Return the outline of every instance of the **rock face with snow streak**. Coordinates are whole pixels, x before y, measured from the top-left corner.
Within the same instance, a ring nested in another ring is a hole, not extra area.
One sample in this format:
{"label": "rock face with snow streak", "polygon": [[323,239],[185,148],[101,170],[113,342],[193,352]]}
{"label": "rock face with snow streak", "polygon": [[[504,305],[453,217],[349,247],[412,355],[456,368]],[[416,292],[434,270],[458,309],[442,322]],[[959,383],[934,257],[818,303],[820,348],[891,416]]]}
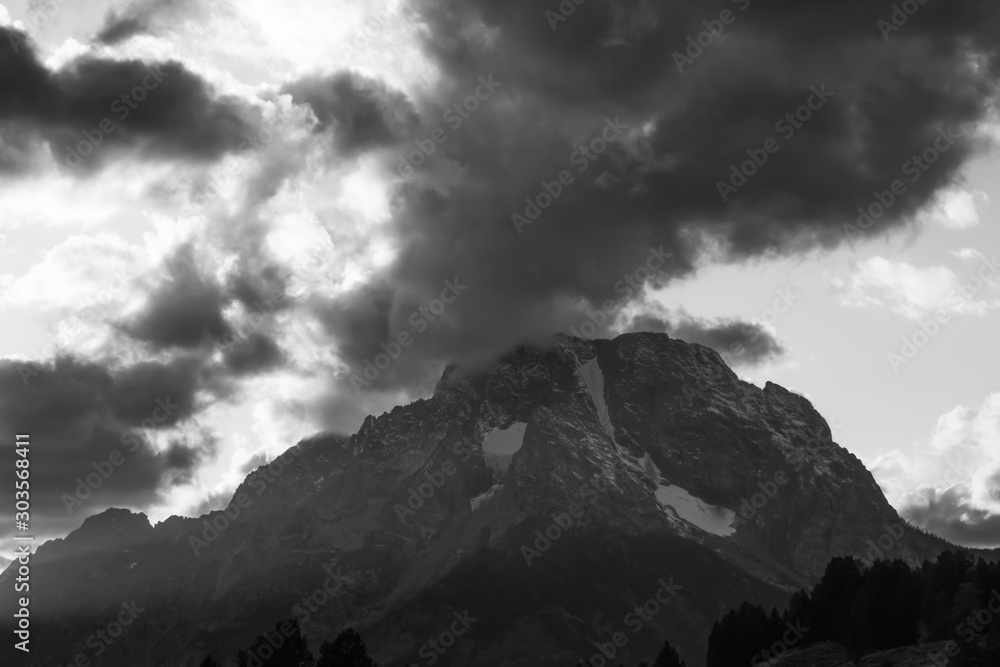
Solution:
{"label": "rock face with snow streak", "polygon": [[[356,435],[311,438],[295,446],[293,460],[272,483],[249,478],[240,489],[253,500],[232,524],[195,554],[191,539],[204,537],[205,519],[172,518],[151,528],[141,515],[91,520],[68,538],[43,545],[32,563],[37,632],[55,637],[35,664],[69,662],[98,620],[125,599],[135,598],[148,609],[102,658],[102,665],[197,665],[207,651],[226,659],[264,630],[291,616],[299,619],[314,650],[341,627],[357,627],[381,665],[569,665],[612,646],[615,664],[650,661],[666,638],[693,664],[701,664],[712,621],[744,600],[781,606],[794,589],[814,582],[834,555],[874,556],[872,545],[881,545],[883,555],[918,563],[947,545],[905,528],[860,460],[831,441],[829,426],[804,398],[770,383],[763,389],[741,382],[714,351],[656,334],[632,334],[608,342],[561,338],[555,349],[520,348],[482,372],[448,368],[432,397],[367,419]],[[446,651],[437,650],[457,611],[476,619]],[[114,526],[125,526],[126,536],[113,539]],[[619,631],[625,646],[608,644]]]}

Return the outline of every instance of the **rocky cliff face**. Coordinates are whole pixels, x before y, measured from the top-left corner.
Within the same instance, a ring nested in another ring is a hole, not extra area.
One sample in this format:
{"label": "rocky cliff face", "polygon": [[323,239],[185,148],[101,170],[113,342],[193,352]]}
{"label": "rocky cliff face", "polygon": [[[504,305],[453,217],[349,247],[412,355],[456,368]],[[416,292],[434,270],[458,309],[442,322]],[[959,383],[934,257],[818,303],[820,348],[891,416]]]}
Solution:
{"label": "rocky cliff face", "polygon": [[795,589],[815,581],[833,555],[903,558],[915,564],[946,546],[905,527],[859,459],[831,441],[829,427],[807,400],[770,383],[763,390],[740,381],[713,350],[652,334],[634,334],[603,342],[561,338],[554,350],[521,348],[482,372],[449,367],[432,397],[367,420],[355,436],[318,436],[299,443],[277,462],[247,478],[227,510],[196,519],[174,517],[152,528],[144,516],[117,509],[90,519],[70,537],[41,546],[33,560],[33,602],[40,647],[34,665],[65,664],[81,653],[94,657],[86,639],[128,599],[145,608],[133,626],[100,654],[100,665],[197,665],[207,651],[226,659],[282,618],[297,617],[314,648],[345,625],[359,628],[382,665],[572,665],[601,651],[614,653],[613,664],[650,660],[666,638],[693,664],[701,664],[712,620],[744,600],[780,606]]}

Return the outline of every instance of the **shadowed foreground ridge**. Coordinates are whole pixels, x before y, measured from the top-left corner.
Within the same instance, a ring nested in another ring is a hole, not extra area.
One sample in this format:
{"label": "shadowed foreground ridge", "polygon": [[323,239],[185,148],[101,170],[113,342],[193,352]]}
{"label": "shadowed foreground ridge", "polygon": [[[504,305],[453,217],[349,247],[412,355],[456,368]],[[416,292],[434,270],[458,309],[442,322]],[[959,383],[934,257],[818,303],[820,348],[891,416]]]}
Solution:
{"label": "shadowed foreground ridge", "polygon": [[[207,653],[228,658],[278,622],[294,618],[313,653],[347,627],[360,632],[377,664],[500,665],[576,665],[621,631],[627,642],[615,648],[614,664],[651,661],[667,639],[690,666],[704,664],[711,624],[744,601],[782,609],[797,589],[813,587],[833,556],[897,558],[915,567],[949,545],[902,523],[861,461],[831,440],[830,428],[806,399],[769,382],[763,390],[739,380],[714,351],[656,334],[628,334],[606,342],[561,337],[556,349],[519,348],[481,374],[449,368],[432,397],[371,418],[351,437],[326,435],[303,440],[271,466],[248,475],[228,508],[232,522],[219,511],[197,519],[173,517],[152,527],[144,515],[114,509],[89,519],[74,533],[41,546],[32,560],[33,665],[68,664],[78,653],[95,654],[85,640],[131,600],[145,610],[101,656],[99,665],[198,665]],[[465,618],[446,650],[436,640],[455,630],[456,618]],[[3,594],[5,619],[15,604],[7,587]]]}

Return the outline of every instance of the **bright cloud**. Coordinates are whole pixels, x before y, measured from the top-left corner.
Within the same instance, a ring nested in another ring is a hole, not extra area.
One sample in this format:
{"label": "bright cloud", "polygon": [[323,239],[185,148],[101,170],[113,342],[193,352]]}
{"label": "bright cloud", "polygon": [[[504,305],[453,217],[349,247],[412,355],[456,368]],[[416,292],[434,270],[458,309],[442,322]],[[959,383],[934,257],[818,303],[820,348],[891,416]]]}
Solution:
{"label": "bright cloud", "polygon": [[947,267],[941,266],[921,268],[904,261],[894,261],[877,256],[864,261],[849,280],[835,279],[833,283],[843,305],[851,307],[882,307],[907,318],[919,320],[941,312],[954,315],[982,315],[999,305],[996,298],[997,288],[1000,284],[1000,264],[981,256],[981,261],[958,273]]}

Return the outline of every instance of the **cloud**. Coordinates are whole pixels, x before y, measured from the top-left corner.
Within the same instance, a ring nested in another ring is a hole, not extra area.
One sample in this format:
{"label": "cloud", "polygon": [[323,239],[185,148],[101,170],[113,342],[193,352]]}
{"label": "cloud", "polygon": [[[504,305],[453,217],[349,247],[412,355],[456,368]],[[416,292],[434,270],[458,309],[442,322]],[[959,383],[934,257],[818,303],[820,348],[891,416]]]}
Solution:
{"label": "cloud", "polygon": [[195,8],[196,4],[188,0],[139,0],[129,4],[120,13],[112,9],[108,10],[102,27],[96,37],[98,41],[108,45],[118,44],[135,36],[152,32],[154,22],[179,16]]}
{"label": "cloud", "polygon": [[71,236],[45,254],[43,259],[23,274],[7,289],[0,296],[0,305],[27,306],[32,304],[46,309],[79,307],[95,301],[95,297],[111,285],[115,285],[115,292],[121,292],[124,276],[132,271],[136,262],[134,250],[118,236],[107,233],[88,235],[79,234]]}
{"label": "cloud", "polygon": [[[230,97],[216,98],[207,83],[177,62],[114,61],[86,54],[53,71],[45,67],[30,44],[22,43],[20,49],[0,48],[0,86],[6,91],[0,103],[0,122],[15,122],[23,134],[48,143],[57,163],[87,173],[123,152],[132,152],[147,157],[210,160],[246,144],[250,131],[260,124],[260,112],[250,104]],[[1,27],[0,42],[25,39],[25,35],[9,27]],[[0,163],[14,164],[18,153],[0,145]]]}
{"label": "cloud", "polygon": [[197,518],[214,511],[221,510],[227,507],[232,500],[234,495],[233,490],[227,489],[222,491],[210,494],[191,509],[189,515]]}
{"label": "cloud", "polygon": [[970,190],[962,188],[954,188],[941,192],[925,214],[926,219],[947,229],[967,229],[978,226],[980,222],[980,207],[990,205],[989,195],[979,190]]}
{"label": "cloud", "polygon": [[[275,294],[284,294],[288,289],[285,273],[276,263],[258,257],[248,256],[243,256],[238,261],[236,269],[228,281],[227,290],[233,298],[249,310],[258,308],[260,304]],[[279,310],[287,307],[291,303],[283,301],[275,305]]]}
{"label": "cloud", "polygon": [[134,37],[142,35],[159,35],[170,30],[185,20],[197,21],[203,24],[213,18],[222,18],[231,26],[238,25],[243,31],[240,38],[254,37],[255,31],[245,21],[236,3],[224,0],[137,0],[128,5],[120,12],[113,9],[108,10],[101,28],[94,38],[100,43],[111,46],[119,45]]}
{"label": "cloud", "polygon": [[260,332],[254,332],[245,338],[238,340],[228,347],[224,353],[224,361],[227,367],[236,375],[247,375],[256,374],[279,367],[284,360],[284,356],[277,344],[273,339]]}
{"label": "cloud", "polygon": [[123,330],[134,339],[147,343],[155,349],[182,348],[196,348],[208,343],[221,343],[229,329],[222,312],[227,300],[221,288],[206,280],[200,275],[191,246],[184,246],[168,259],[164,268],[166,274],[162,282],[149,294],[147,303],[143,311],[122,326]]}
{"label": "cloud", "polygon": [[653,314],[647,313],[635,316],[624,329],[622,333],[629,333],[645,331],[664,333],[687,342],[703,345],[719,352],[728,364],[756,365],[774,357],[783,356],[786,352],[784,347],[764,325],[736,320],[709,320],[683,315],[672,321]]}
{"label": "cloud", "polygon": [[[211,438],[185,439],[182,429],[198,409],[198,393],[212,389],[199,357],[180,357],[170,361],[115,366],[59,356],[48,363],[27,365],[13,360],[0,360],[0,431],[31,434],[31,464],[32,518],[46,531],[56,533],[78,527],[81,517],[109,506],[146,507],[157,501],[166,489],[186,482],[203,458],[213,453],[215,444]],[[97,473],[101,479],[82,507],[72,503],[72,515],[67,511],[65,496],[73,497],[80,482]],[[0,482],[2,493],[13,496],[13,475]],[[14,470],[14,451],[8,447],[4,454],[4,467]],[[120,468],[111,462],[116,450],[122,458]]]}
{"label": "cloud", "polygon": [[[876,28],[885,8],[864,1],[798,3],[778,9],[754,2],[699,60],[680,73],[673,57],[712,17],[700,2],[622,3],[591,0],[553,30],[535,1],[447,0],[416,3],[427,31],[423,44],[440,73],[435,85],[413,100],[425,122],[401,143],[408,148],[440,127],[448,138],[430,156],[400,173],[400,151],[385,151],[383,169],[403,178],[392,194],[396,251],[391,263],[367,278],[376,300],[362,308],[355,293],[343,295],[344,304],[329,308],[340,346],[352,363],[407,328],[403,316],[447,279],[460,278],[476,296],[457,301],[410,352],[430,362],[447,357],[460,361],[539,339],[578,323],[599,303],[623,298],[616,286],[642,262],[650,247],[662,246],[674,256],[652,279],[661,283],[691,278],[696,266],[790,255],[842,245],[859,208],[904,175],[904,164],[946,132],[956,135],[952,143],[879,221],[880,232],[903,228],[940,192],[954,185],[962,167],[983,148],[976,131],[989,112],[998,69],[996,43],[999,8],[971,1],[927,6],[888,41]],[[771,136],[781,147],[737,193],[723,200],[717,184]],[[775,125],[821,89],[827,101],[790,136]]]}
{"label": "cloud", "polygon": [[971,502],[967,490],[963,487],[954,487],[941,493],[931,490],[926,490],[921,501],[908,506],[901,512],[902,516],[913,523],[956,544],[971,547],[985,547],[992,548],[1000,546],[1000,513],[995,513],[975,507]]}
{"label": "cloud", "polygon": [[889,500],[902,514],[918,525],[959,543],[971,546],[1000,545],[1000,460],[996,444],[1000,439],[1000,391],[986,396],[981,405],[974,407],[958,406],[940,417],[928,439],[911,453],[895,450],[884,453],[867,464]]}
{"label": "cloud", "polygon": [[105,20],[105,24],[96,36],[97,40],[106,44],[113,45],[124,41],[136,35],[144,33],[148,30],[148,23],[139,17],[120,16],[110,9]]}
{"label": "cloud", "polygon": [[943,313],[954,315],[972,314],[981,316],[998,305],[995,299],[981,298],[997,291],[994,287],[1000,283],[1000,265],[995,265],[980,254],[980,262],[961,276],[945,266],[927,267],[916,267],[904,261],[894,261],[878,256],[869,259],[862,263],[849,282],[838,279],[834,281],[834,288],[840,295],[841,304],[852,307],[885,307],[902,316],[917,320]]}
{"label": "cloud", "polygon": [[307,77],[285,85],[283,92],[291,94],[294,102],[311,106],[318,121],[317,131],[331,130],[339,153],[347,156],[396,143],[404,135],[407,127],[416,124],[418,118],[404,95],[391,90],[383,83],[352,72],[342,71],[328,77]]}
{"label": "cloud", "polygon": [[387,342],[390,335],[390,314],[393,309],[393,294],[390,289],[377,285],[367,284],[330,303],[329,309],[318,311],[327,330],[336,340],[340,341],[339,350],[343,358],[350,364],[357,365],[378,353],[380,344]]}
{"label": "cloud", "polygon": [[[341,69],[331,34],[279,23],[270,34],[301,79],[250,100],[220,97],[194,70],[249,96],[259,94],[226,82],[236,58],[207,63],[201,44],[191,52],[196,64],[163,63],[164,81],[94,150],[81,172],[123,164],[119,157],[210,162],[236,149],[246,131],[259,128],[259,108],[317,120],[315,129],[282,132],[236,174],[214,170],[226,179],[225,193],[197,206],[197,243],[210,247],[219,271],[180,273],[142,284],[148,297],[118,322],[135,340],[117,341],[132,356],[202,355],[248,321],[261,300],[302,285],[307,291],[273,304],[275,313],[218,353],[222,362],[203,371],[216,383],[283,368],[302,372],[310,403],[339,428],[354,423],[379,400],[397,403],[433,384],[445,361],[475,363],[522,342],[548,342],[552,333],[577,325],[609,299],[622,309],[644,299],[645,287],[692,279],[698,267],[799,254],[845,242],[844,225],[901,174],[903,164],[950,128],[960,136],[878,222],[877,231],[899,230],[956,183],[960,171],[981,148],[976,129],[989,114],[997,76],[997,7],[961,1],[925,7],[887,41],[875,27],[885,9],[860,0],[800,3],[779,9],[754,2],[694,64],[679,73],[674,58],[714,15],[702,3],[588,0],[554,31],[536,3],[525,0],[416,1],[424,59],[406,43],[383,49],[404,21],[398,15],[359,60],[404,53],[409,60],[381,80]],[[60,161],[109,110],[112,102],[146,76],[147,62],[84,55],[57,69],[43,64],[30,44],[16,52],[0,48],[0,138],[0,164],[20,175],[45,142]],[[751,364],[783,350],[772,331],[751,323],[649,317],[641,326],[673,326],[677,335],[722,348],[741,343]],[[137,2],[105,24],[103,38],[118,44],[136,34],[165,35],[183,2]],[[406,331],[415,341],[372,386],[372,395],[354,395],[348,378]],[[779,137],[781,147],[735,195],[722,199],[717,184],[770,137]],[[774,123],[799,108],[819,86],[833,94],[791,138],[779,135]],[[317,279],[293,281],[292,260],[318,243],[330,246]],[[468,286],[468,292],[427,318],[448,280]],[[893,298],[911,284],[932,291],[935,287],[916,275],[877,285]],[[655,246],[671,254],[656,270],[637,273]],[[185,197],[185,187],[163,183],[164,199]],[[367,15],[357,7],[338,29]],[[428,158],[415,151],[430,140],[435,150]],[[386,175],[400,177],[385,194]],[[535,219],[516,228],[514,215]],[[913,307],[936,303],[934,292]]]}
{"label": "cloud", "polygon": [[145,293],[145,303],[137,313],[118,322],[116,328],[129,339],[141,343],[154,352],[185,350],[208,352],[213,349],[221,350],[223,369],[214,369],[218,376],[238,377],[263,373],[283,366],[288,359],[270,332],[278,329],[274,315],[295,306],[287,291],[287,284],[274,264],[244,261],[237,264],[226,280],[220,282],[206,276],[191,243],[177,247],[167,258],[157,274],[162,277]]}

